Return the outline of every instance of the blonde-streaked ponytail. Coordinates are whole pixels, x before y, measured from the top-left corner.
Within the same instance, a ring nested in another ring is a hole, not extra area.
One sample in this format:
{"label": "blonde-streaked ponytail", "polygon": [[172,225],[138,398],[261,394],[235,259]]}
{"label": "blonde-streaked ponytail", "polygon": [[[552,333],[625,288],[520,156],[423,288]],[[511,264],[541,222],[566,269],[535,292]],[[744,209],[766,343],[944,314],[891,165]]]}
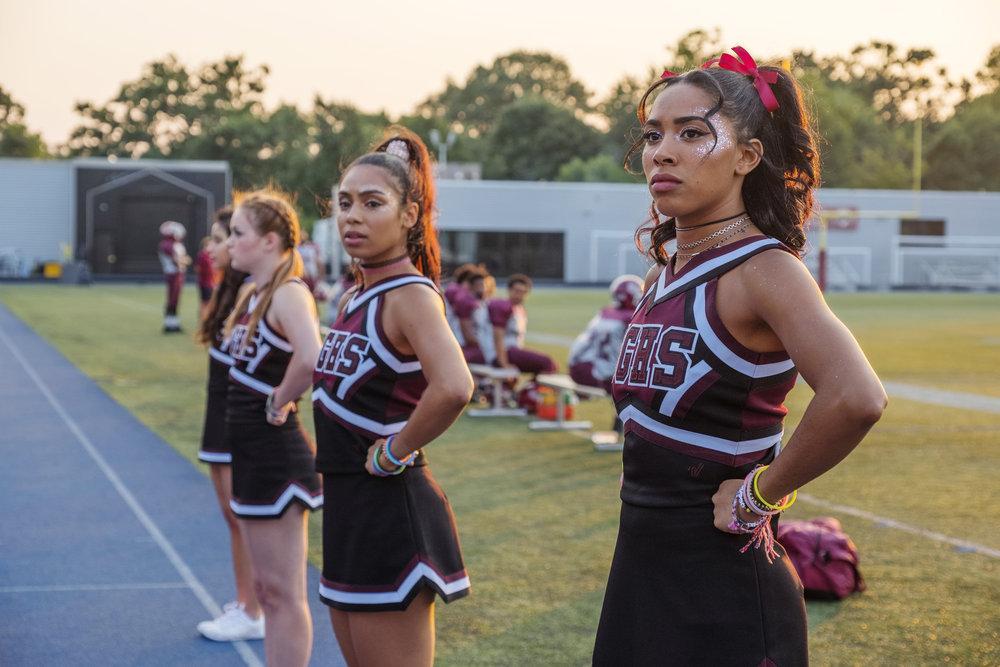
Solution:
{"label": "blonde-streaked ponytail", "polygon": [[[261,235],[273,232],[283,240],[286,255],[276,269],[271,279],[263,288],[248,322],[246,334],[241,342],[241,348],[256,335],[258,325],[269,309],[275,293],[280,286],[290,280],[304,275],[304,264],[297,248],[300,236],[300,226],[296,212],[288,200],[282,193],[272,190],[263,190],[237,197],[236,207],[247,210],[255,230]],[[225,335],[229,337],[236,322],[248,308],[251,297],[259,288],[255,283],[247,283],[241,291],[232,312],[226,322]]]}

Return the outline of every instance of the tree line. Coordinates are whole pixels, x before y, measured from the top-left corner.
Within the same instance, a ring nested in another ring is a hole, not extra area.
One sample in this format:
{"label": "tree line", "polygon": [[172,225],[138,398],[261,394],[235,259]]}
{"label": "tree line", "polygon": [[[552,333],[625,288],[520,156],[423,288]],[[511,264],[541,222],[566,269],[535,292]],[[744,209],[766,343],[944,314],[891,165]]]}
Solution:
{"label": "tree line", "polygon": [[[419,133],[433,150],[432,132],[455,138],[448,151],[450,161],[482,163],[484,179],[635,182],[639,179],[621,166],[628,147],[637,137],[636,105],[646,87],[665,69],[684,72],[723,51],[719,31],[695,30],[667,48],[664,62],[640,74],[625,75],[602,97],[587,89],[561,57],[547,52],[515,51],[474,67],[463,82],[449,81],[402,117],[363,111],[350,103],[316,95],[307,110],[287,103],[268,110],[262,101],[269,73],[267,66],[251,68],[240,55],[192,68],[172,56],[145,65],[137,79],[123,83],[116,97],[104,102],[80,101],[74,107],[80,120],[65,142],[51,149],[26,125],[25,108],[0,87],[0,156],[43,157],[110,156],[139,158],[228,160],[238,189],[270,183],[296,194],[305,215],[321,215],[330,186],[350,159],[364,151],[389,123],[399,122]],[[1000,190],[1000,45],[995,46],[974,79],[953,80],[928,48],[902,50],[889,42],[871,41],[844,55],[823,57],[801,50],[765,62],[783,63],[803,82],[820,136],[824,186],[850,188],[908,188],[918,184],[925,189]]]}

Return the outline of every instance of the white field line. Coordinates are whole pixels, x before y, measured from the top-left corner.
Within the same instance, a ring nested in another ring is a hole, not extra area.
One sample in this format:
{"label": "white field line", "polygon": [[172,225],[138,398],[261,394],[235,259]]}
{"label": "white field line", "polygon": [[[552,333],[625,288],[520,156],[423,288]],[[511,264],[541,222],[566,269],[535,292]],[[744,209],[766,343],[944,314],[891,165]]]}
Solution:
{"label": "white field line", "polygon": [[188,584],[184,582],[166,582],[160,583],[105,584],[80,584],[58,585],[12,586],[0,587],[0,594],[7,593],[65,592],[111,591],[152,590],[189,589]]}
{"label": "white field line", "polygon": [[[800,493],[798,498],[807,503],[833,511],[868,520],[881,526],[892,528],[939,542],[951,545],[961,550],[1000,559],[1000,550],[919,527],[853,507],[834,503],[808,494]],[[971,393],[946,391],[898,382],[887,381],[882,383],[891,396],[940,406],[1000,414],[1000,398]],[[528,334],[527,338],[536,342],[567,345],[573,343],[570,338],[553,334]],[[578,432],[573,432],[589,441],[591,435]]]}
{"label": "white field line", "polygon": [[883,385],[890,396],[923,403],[953,408],[1000,414],[1000,398],[973,393],[950,391],[893,381],[884,381]]}
{"label": "white field line", "polygon": [[963,551],[978,553],[996,559],[1000,559],[1000,550],[965,540],[960,539],[884,517],[856,508],[827,501],[808,494],[799,493],[798,498],[803,501],[832,511],[860,518],[866,519],[884,527],[888,527],[916,535],[935,541],[951,545]]}
{"label": "white field line", "polygon": [[[79,442],[144,527],[207,611],[214,617],[221,614],[220,608],[177,551],[75,421],[66,411],[42,379],[32,367],[4,331],[0,328],[0,338],[14,356]],[[262,663],[246,642],[233,642],[234,648],[246,664],[252,667],[262,667]]]}

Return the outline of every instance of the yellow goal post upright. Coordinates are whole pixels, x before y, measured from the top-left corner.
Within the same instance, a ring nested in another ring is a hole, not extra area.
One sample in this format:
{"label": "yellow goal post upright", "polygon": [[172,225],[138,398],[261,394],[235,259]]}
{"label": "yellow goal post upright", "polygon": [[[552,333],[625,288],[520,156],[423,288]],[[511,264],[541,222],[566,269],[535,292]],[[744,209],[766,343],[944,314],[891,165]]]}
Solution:
{"label": "yellow goal post upright", "polygon": [[818,223],[817,282],[822,292],[826,292],[828,273],[828,231],[832,220],[846,221],[853,224],[855,229],[860,220],[896,220],[915,219],[920,217],[918,213],[914,211],[843,208],[833,208],[827,209],[821,208],[815,218]]}

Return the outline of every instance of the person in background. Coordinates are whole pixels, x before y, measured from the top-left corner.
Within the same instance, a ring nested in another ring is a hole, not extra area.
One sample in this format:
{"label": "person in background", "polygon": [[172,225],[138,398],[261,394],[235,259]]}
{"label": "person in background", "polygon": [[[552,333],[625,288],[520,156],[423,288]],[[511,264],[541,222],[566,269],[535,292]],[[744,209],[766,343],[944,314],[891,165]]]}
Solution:
{"label": "person in background", "polygon": [[260,639],[264,637],[264,616],[254,590],[250,559],[240,525],[230,506],[232,495],[232,453],[226,442],[226,415],[230,368],[234,363],[224,331],[224,324],[233,308],[247,274],[231,268],[227,245],[233,208],[226,207],[216,212],[206,250],[213,269],[222,275],[211,297],[197,333],[197,340],[208,347],[209,365],[206,406],[201,443],[198,458],[209,465],[210,476],[228,531],[237,599],[224,605],[222,614],[214,619],[200,622],[196,628],[206,638],[216,641],[234,641]]}
{"label": "person in background", "polygon": [[218,280],[220,273],[213,264],[209,248],[213,243],[212,236],[207,236],[202,239],[195,261],[195,269],[199,291],[200,300],[199,321],[204,321],[213,292]]}
{"label": "person in background", "polygon": [[[638,275],[621,275],[610,284],[611,305],[604,307],[591,319],[586,328],[576,339],[571,348],[568,361],[570,378],[578,384],[602,388],[610,394],[615,367],[626,329],[643,292],[643,281]],[[613,429],[621,434],[621,422],[616,416]]]}
{"label": "person in background", "polygon": [[163,333],[178,333],[182,331],[180,319],[177,313],[184,280],[185,271],[192,261],[183,243],[187,231],[181,223],[174,221],[166,221],[161,224],[159,229],[161,237],[158,247],[158,255],[164,275],[165,283],[167,288],[163,329]]}
{"label": "person in background", "polygon": [[488,317],[492,329],[491,336],[480,336],[479,340],[485,359],[497,367],[516,368],[522,372],[534,375],[554,372],[558,369],[555,361],[543,353],[524,348],[527,322],[527,313],[523,304],[532,288],[532,280],[524,274],[513,274],[508,280],[508,299],[492,299],[488,304]]}
{"label": "person in background", "polygon": [[303,274],[302,279],[311,292],[315,292],[317,286],[324,276],[323,266],[320,257],[320,250],[318,245],[311,240],[308,232],[305,229],[301,229],[301,240],[297,248],[303,264]]}

